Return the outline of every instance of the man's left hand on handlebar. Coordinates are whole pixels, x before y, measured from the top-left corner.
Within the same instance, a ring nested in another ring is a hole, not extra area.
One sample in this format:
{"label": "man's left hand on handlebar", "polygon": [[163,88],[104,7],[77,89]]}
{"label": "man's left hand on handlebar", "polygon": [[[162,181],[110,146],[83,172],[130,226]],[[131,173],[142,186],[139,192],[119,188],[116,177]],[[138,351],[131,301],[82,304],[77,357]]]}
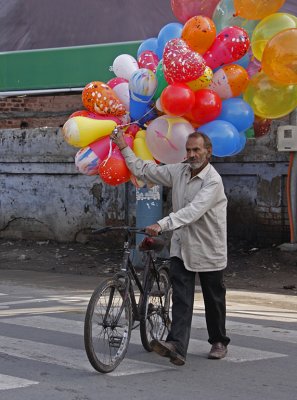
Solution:
{"label": "man's left hand on handlebar", "polygon": [[151,236],[157,236],[161,233],[161,229],[160,225],[156,223],[146,227],[145,229],[145,233]]}

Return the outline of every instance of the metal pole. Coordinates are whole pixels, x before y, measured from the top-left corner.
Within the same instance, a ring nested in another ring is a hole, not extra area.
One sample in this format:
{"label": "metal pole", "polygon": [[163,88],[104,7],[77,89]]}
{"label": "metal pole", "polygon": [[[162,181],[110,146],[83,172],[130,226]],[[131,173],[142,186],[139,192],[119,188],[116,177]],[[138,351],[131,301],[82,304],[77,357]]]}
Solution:
{"label": "metal pole", "polygon": [[[291,243],[296,244],[297,242],[297,152],[291,152],[291,158],[289,176],[289,196],[288,200],[290,208],[291,214],[290,228],[291,230]],[[297,108],[290,115],[290,124],[297,127]]]}
{"label": "metal pole", "polygon": [[290,198],[291,218],[291,243],[297,244],[297,152],[293,152],[292,156],[292,160],[290,178],[290,183],[289,181],[290,189]]}
{"label": "metal pole", "polygon": [[[151,188],[143,187],[145,188],[136,188],[136,227],[143,228],[147,226],[155,223],[162,218],[162,194],[163,190],[162,186],[157,185]],[[138,250],[138,244],[144,239],[143,235],[138,234],[140,235],[136,235],[136,248],[133,256],[133,260],[137,266],[142,266],[142,254]]]}

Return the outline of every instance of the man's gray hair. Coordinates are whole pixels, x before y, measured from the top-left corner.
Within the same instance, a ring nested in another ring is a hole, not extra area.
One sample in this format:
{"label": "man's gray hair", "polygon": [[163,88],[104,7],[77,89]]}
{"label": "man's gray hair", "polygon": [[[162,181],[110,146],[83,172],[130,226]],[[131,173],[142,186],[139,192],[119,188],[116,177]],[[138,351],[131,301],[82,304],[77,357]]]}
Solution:
{"label": "man's gray hair", "polygon": [[205,134],[199,131],[194,131],[188,135],[188,139],[191,138],[202,138],[204,142],[204,147],[212,153],[212,143],[209,137]]}

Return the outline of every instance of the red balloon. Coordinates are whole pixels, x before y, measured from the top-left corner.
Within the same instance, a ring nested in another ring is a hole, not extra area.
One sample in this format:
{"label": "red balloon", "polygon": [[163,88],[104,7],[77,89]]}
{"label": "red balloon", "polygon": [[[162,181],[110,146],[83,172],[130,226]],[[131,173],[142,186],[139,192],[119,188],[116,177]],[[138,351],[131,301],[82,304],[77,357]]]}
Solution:
{"label": "red balloon", "polygon": [[127,167],[124,159],[121,155],[119,149],[114,149],[110,158],[106,160],[102,161],[99,167],[98,172],[102,180],[106,183],[112,186],[115,186],[129,181],[131,173]]}
{"label": "red balloon", "polygon": [[183,83],[195,80],[199,78],[204,73],[205,69],[205,62],[202,56],[198,53],[192,51],[185,41],[179,38],[168,41],[165,46],[163,54],[163,65],[164,75],[166,80],[169,84],[176,83]]}
{"label": "red balloon", "polygon": [[132,135],[130,136],[135,137],[138,131],[142,129],[141,128],[139,125],[135,124],[130,124],[127,128],[125,132],[126,135]]}
{"label": "red balloon", "polygon": [[[129,170],[126,165],[125,160],[120,151],[117,145],[113,150],[111,156],[106,158],[100,165],[98,169],[98,173],[103,181],[111,186],[115,186],[129,181],[131,176],[131,172]],[[126,142],[132,149],[134,138],[130,135],[125,133],[124,136]]]}
{"label": "red balloon", "polygon": [[127,82],[125,83],[130,82],[127,79],[119,77],[115,77],[111,79],[107,82],[107,85],[112,89],[118,85],[122,83]]}
{"label": "red balloon", "polygon": [[138,59],[138,62],[139,68],[145,68],[150,70],[154,72],[155,74],[159,61],[159,59],[157,55],[153,52],[149,50],[144,50],[140,55]]}
{"label": "red balloon", "polygon": [[166,114],[174,116],[182,116],[185,114],[190,112],[195,103],[195,95],[193,91],[185,84],[181,83],[174,83],[167,86],[163,91],[160,98],[161,104],[163,109]]}
{"label": "red balloon", "polygon": [[226,27],[221,31],[212,45],[209,49],[203,56],[206,63],[212,70],[224,64],[228,64],[240,59],[246,54],[249,49],[250,43],[249,37],[247,33],[243,28],[236,26]]}
{"label": "red balloon", "polygon": [[222,107],[222,101],[218,94],[214,91],[209,89],[202,89],[195,92],[195,102],[194,106],[191,111],[191,115],[194,121],[199,124],[203,124],[211,121],[215,119],[220,115]]}
{"label": "red balloon", "polygon": [[253,125],[254,130],[254,134],[256,138],[266,135],[268,133],[269,133],[272,122],[272,120],[268,119],[264,119],[260,117],[256,116],[255,115],[255,119]]}

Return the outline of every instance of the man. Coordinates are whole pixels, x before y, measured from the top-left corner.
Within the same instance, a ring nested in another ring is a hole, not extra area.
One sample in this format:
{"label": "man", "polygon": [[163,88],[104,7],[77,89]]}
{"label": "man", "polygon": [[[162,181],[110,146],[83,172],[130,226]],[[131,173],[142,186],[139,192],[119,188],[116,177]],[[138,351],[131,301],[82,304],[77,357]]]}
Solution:
{"label": "man", "polygon": [[189,135],[186,144],[187,159],[185,163],[159,165],[139,159],[127,145],[121,132],[111,134],[112,140],[116,143],[124,156],[127,166],[136,177],[161,185],[172,187],[172,200],[173,212],[153,225],[146,227],[146,232],[154,237],[164,231],[173,231],[170,253],[170,277],[173,291],[172,302],[172,320],[171,329],[165,341],[152,340],[152,349],[161,356],[168,357],[174,365],[184,365],[190,337],[195,289],[195,276],[198,271],[204,300],[206,323],[209,337],[208,341],[212,346],[207,358],[214,359],[221,359],[227,355],[227,346],[230,340],[226,335],[225,323],[226,315],[225,288],[223,280],[223,271],[227,265],[226,212],[227,202],[221,177],[209,162],[212,152],[212,144],[207,136],[199,132],[194,132]]}

